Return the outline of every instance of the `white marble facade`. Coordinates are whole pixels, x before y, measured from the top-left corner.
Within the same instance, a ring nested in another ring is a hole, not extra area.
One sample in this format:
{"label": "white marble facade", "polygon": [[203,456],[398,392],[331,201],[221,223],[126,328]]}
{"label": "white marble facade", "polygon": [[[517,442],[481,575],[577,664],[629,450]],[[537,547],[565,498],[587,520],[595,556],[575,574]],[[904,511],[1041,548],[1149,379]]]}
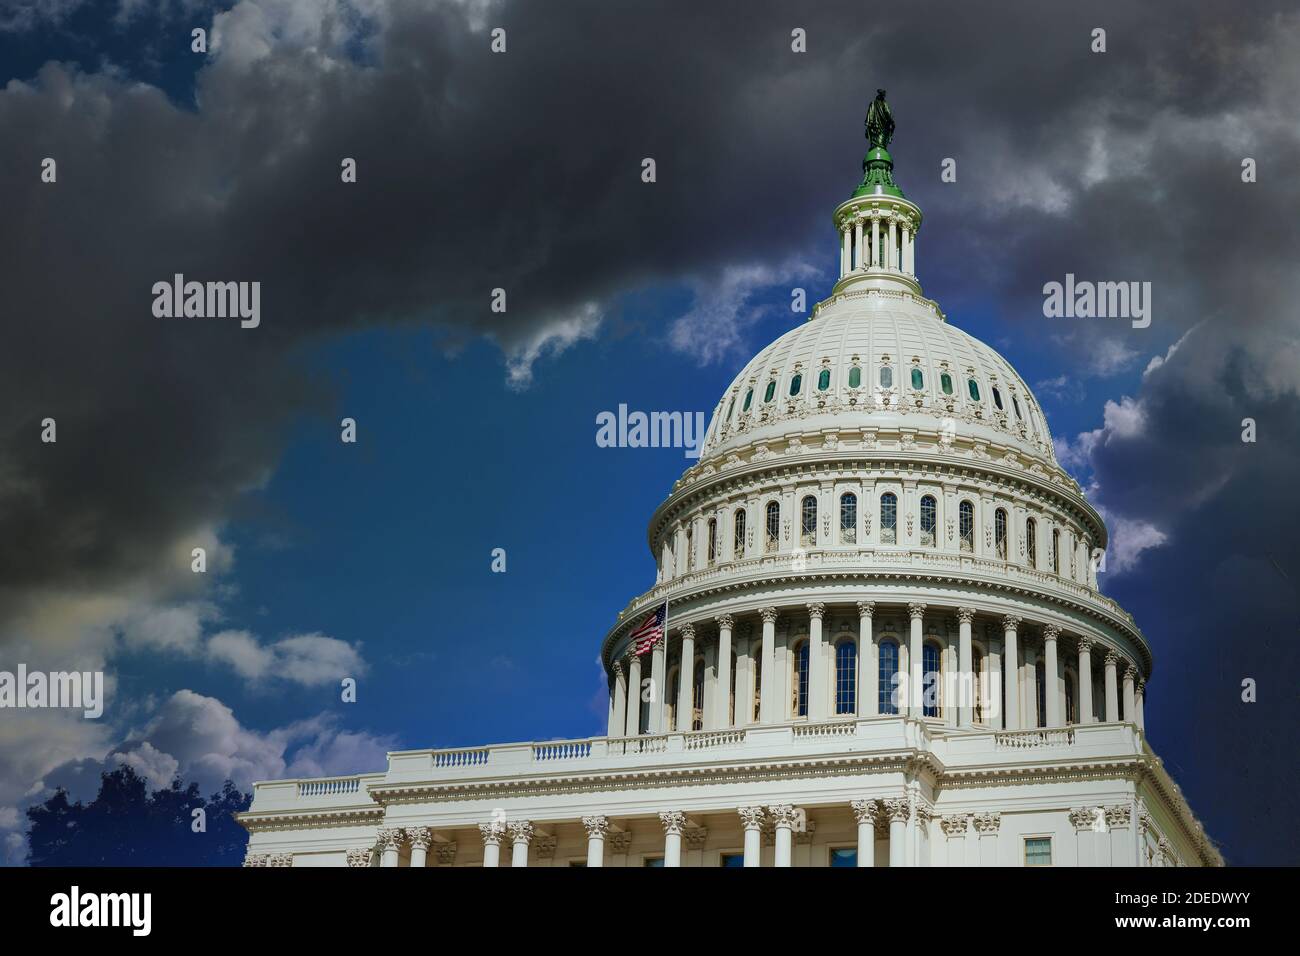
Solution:
{"label": "white marble facade", "polygon": [[[1045,417],[1029,388],[1005,359],[951,324],[915,280],[920,209],[903,197],[879,192],[849,199],[834,211],[841,276],[809,319],[758,353],[718,401],[702,452],[651,517],[649,538],[658,566],[655,586],[629,603],[600,645],[611,687],[607,734],[593,738],[391,753],[386,770],[339,779],[260,782],[243,822],[250,832],[248,866],[828,866],[1220,866],[1222,859],[1146,740],[1144,706],[1152,654],[1131,616],[1097,589],[1108,534],[1103,521],[1057,462]],[[640,657],[633,653],[629,633],[667,600],[668,636]]]}

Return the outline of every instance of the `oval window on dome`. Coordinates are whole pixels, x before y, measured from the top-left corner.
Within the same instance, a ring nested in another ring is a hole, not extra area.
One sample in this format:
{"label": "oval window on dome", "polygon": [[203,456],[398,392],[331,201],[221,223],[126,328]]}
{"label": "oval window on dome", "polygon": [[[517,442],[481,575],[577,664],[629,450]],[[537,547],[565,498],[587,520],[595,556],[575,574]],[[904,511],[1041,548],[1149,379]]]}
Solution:
{"label": "oval window on dome", "polygon": [[972,378],[968,380],[968,390],[970,397],[973,401],[980,401],[980,393],[978,384],[975,379]]}
{"label": "oval window on dome", "polygon": [[920,390],[924,388],[924,379],[922,371],[918,366],[911,369],[911,384],[913,389]]}
{"label": "oval window on dome", "polygon": [[945,372],[941,374],[941,388],[944,394],[951,395],[953,394],[953,382],[950,374]]}
{"label": "oval window on dome", "polygon": [[881,388],[892,388],[892,368],[888,366],[882,366],[880,370],[879,379]]}
{"label": "oval window on dome", "polygon": [[999,389],[995,385],[992,389],[992,394],[996,407],[1000,410],[1004,409],[1003,403]]}
{"label": "oval window on dome", "polygon": [[1023,418],[1017,398],[1014,394],[1012,397],[1012,402],[1014,411],[1017,418]]}
{"label": "oval window on dome", "polygon": [[747,392],[742,407],[742,412],[747,412],[751,406],[753,394],[752,386]]}
{"label": "oval window on dome", "polygon": [[818,390],[824,391],[828,389],[830,384],[830,373],[829,369],[822,369],[818,378]]}
{"label": "oval window on dome", "polygon": [[860,387],[861,377],[861,368],[858,366],[853,366],[850,370],[848,380],[848,384],[850,388],[856,388]]}
{"label": "oval window on dome", "polygon": [[801,389],[802,377],[800,373],[796,373],[791,380],[789,390],[789,394],[792,396],[798,395]]}
{"label": "oval window on dome", "polygon": [[765,402],[771,402],[774,396],[776,384],[775,379],[769,382],[765,392],[764,399]]}

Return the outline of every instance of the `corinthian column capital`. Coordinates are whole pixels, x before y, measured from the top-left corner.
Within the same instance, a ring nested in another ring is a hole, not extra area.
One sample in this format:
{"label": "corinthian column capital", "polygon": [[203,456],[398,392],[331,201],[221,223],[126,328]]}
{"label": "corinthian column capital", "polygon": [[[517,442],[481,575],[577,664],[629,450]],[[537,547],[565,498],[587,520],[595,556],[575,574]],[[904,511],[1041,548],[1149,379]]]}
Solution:
{"label": "corinthian column capital", "polygon": [[499,821],[479,824],[479,828],[483,841],[485,845],[494,845],[499,846],[505,833],[505,824]]}
{"label": "corinthian column capital", "polygon": [[421,848],[427,850],[432,842],[433,835],[429,827],[410,827],[405,829],[405,833],[408,840],[413,848]]}
{"label": "corinthian column capital", "polygon": [[880,811],[880,803],[876,800],[853,800],[851,805],[857,824],[874,823]]}
{"label": "corinthian column capital", "polygon": [[1057,625],[1053,624],[1048,624],[1043,629],[1043,637],[1045,641],[1055,641],[1059,636],[1061,632],[1061,628]]}
{"label": "corinthian column capital", "polygon": [[714,618],[715,622],[720,629],[726,629],[731,630],[734,626],[734,617],[730,614],[723,614],[717,616]]}
{"label": "corinthian column capital", "polygon": [[917,602],[913,602],[908,605],[909,616],[913,620],[923,619],[927,606],[925,603]]}
{"label": "corinthian column capital", "polygon": [[874,613],[875,602],[869,601],[857,602],[857,609],[860,617],[872,617]]}
{"label": "corinthian column capital", "polygon": [[973,608],[965,607],[959,607],[956,612],[959,623],[966,624],[970,624],[973,622],[976,612]]}
{"label": "corinthian column capital", "polygon": [[376,835],[378,845],[387,850],[397,851],[401,846],[403,835],[401,828],[391,827],[378,828]]}
{"label": "corinthian column capital", "polygon": [[746,806],[738,808],[738,813],[742,820],[743,828],[747,830],[760,830],[763,824],[766,811],[760,806]]}
{"label": "corinthian column capital", "polygon": [[820,620],[824,617],[825,609],[825,603],[816,602],[806,604],[811,619]]}
{"label": "corinthian column capital", "polygon": [[589,838],[603,838],[607,835],[609,828],[609,822],[607,817],[603,816],[585,816],[581,819],[588,834]]}
{"label": "corinthian column capital", "polygon": [[513,844],[527,844],[531,842],[534,835],[534,827],[530,821],[516,821],[508,823],[508,829]]}
{"label": "corinthian column capital", "polygon": [[683,623],[679,629],[682,640],[694,640],[696,636],[696,631],[693,623]]}
{"label": "corinthian column capital", "polygon": [[1014,615],[1008,615],[1004,617],[1003,622],[1004,630],[1009,631],[1018,630],[1022,622],[1022,618]]}
{"label": "corinthian column capital", "polygon": [[681,811],[663,811],[658,814],[666,835],[680,835],[685,825],[685,814]]}
{"label": "corinthian column capital", "polygon": [[775,622],[778,616],[778,610],[774,607],[767,607],[760,609],[759,614],[762,621],[766,624]]}

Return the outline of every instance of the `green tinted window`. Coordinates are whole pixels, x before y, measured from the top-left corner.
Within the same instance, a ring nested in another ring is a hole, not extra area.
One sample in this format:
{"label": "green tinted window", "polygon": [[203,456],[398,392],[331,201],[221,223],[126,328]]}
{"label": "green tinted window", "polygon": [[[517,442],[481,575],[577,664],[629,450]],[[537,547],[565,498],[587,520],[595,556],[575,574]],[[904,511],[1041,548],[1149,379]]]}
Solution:
{"label": "green tinted window", "polygon": [[880,370],[879,377],[880,386],[884,388],[888,388],[892,387],[892,369],[888,366],[882,366]]}
{"label": "green tinted window", "polygon": [[951,376],[946,372],[941,375],[941,387],[944,394],[951,395],[953,394],[953,384]]}
{"label": "green tinted window", "polygon": [[996,406],[999,410],[1003,410],[1003,404],[1000,391],[996,386],[992,390],[993,398]]}
{"label": "green tinted window", "polygon": [[789,391],[789,395],[793,396],[799,394],[801,388],[802,378],[801,374],[795,374],[791,380]]}
{"label": "green tinted window", "polygon": [[818,389],[823,391],[829,389],[830,379],[830,373],[828,369],[824,369],[819,373],[818,384]]}
{"label": "green tinted window", "polygon": [[923,374],[920,368],[914,367],[911,371],[911,384],[913,389],[921,390],[924,386]]}
{"label": "green tinted window", "polygon": [[769,402],[773,399],[776,385],[776,381],[773,380],[769,382],[765,392],[764,401]]}
{"label": "green tinted window", "polygon": [[748,411],[752,402],[753,390],[751,387],[747,392],[742,407],[742,412]]}
{"label": "green tinted window", "polygon": [[976,401],[980,401],[980,391],[977,383],[973,378],[968,380],[968,388],[969,394],[972,400]]}
{"label": "green tinted window", "polygon": [[859,366],[854,366],[850,369],[848,382],[850,388],[856,388],[860,386],[861,376],[861,370]]}

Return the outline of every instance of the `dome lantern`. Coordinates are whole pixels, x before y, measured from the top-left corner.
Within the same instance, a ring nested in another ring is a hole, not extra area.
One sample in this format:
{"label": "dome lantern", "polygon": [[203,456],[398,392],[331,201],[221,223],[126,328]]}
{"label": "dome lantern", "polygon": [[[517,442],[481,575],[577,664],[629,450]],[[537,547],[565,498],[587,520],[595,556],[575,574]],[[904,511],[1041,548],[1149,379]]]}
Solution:
{"label": "dome lantern", "polygon": [[870,105],[864,124],[869,147],[863,161],[864,179],[849,199],[836,208],[833,219],[840,241],[840,271],[833,295],[849,289],[887,289],[922,294],[915,272],[915,241],[922,219],[920,208],[907,199],[893,179],[893,161],[887,149],[896,127],[882,88]]}

